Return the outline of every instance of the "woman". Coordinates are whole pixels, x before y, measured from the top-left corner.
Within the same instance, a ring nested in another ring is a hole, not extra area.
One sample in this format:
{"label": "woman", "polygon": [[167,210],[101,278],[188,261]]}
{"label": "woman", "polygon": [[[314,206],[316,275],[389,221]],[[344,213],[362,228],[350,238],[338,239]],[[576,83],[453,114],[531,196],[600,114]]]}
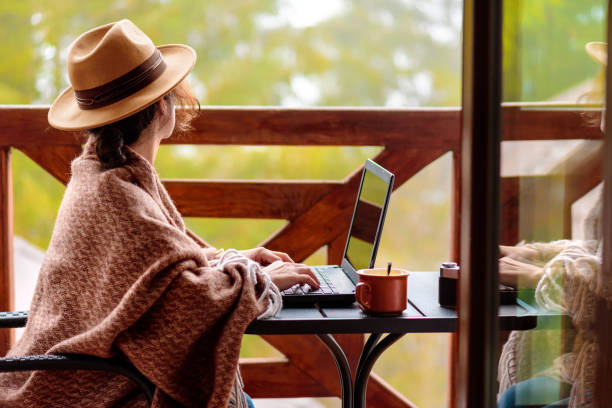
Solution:
{"label": "woman", "polygon": [[[546,243],[535,243],[514,247],[500,246],[500,282],[513,286],[534,289],[536,301],[541,307],[567,314],[571,319],[573,328],[564,328],[561,346],[558,331],[545,330],[512,332],[503,349],[499,362],[498,377],[500,388],[499,408],[510,408],[523,406],[544,407],[592,407],[594,379],[599,347],[593,325],[596,320],[596,305],[600,298],[612,303],[612,286],[601,278],[602,240],[602,198],[600,194],[585,221],[584,241],[562,240]],[[607,45],[603,43],[589,43],[586,47],[587,53],[605,67],[607,59]],[[554,360],[550,359],[551,350],[560,349],[560,353]],[[605,122],[603,117],[600,126],[604,132]]]}
{"label": "woman", "polygon": [[[127,19],[85,32],[69,47],[68,72],[71,84],[52,104],[48,117],[50,125],[63,130],[85,130],[88,138],[81,155],[71,163],[72,176],[65,193],[51,240],[42,265],[24,335],[10,351],[10,356],[50,353],[82,353],[105,357],[125,357],[157,386],[153,406],[219,407],[252,405],[242,390],[237,367],[242,334],[254,318],[274,315],[282,307],[279,291],[297,284],[319,285],[307,266],[293,263],[288,255],[259,248],[242,252],[210,248],[188,231],[152,166],[161,141],[171,136],[175,129],[186,130],[198,106],[182,82],[195,63],[195,52],[185,44],[155,47],[149,38]],[[128,380],[111,374],[92,372],[35,372],[0,374],[0,407],[70,406],[75,407],[143,406],[144,400]],[[175,104],[190,105],[175,116]]]}

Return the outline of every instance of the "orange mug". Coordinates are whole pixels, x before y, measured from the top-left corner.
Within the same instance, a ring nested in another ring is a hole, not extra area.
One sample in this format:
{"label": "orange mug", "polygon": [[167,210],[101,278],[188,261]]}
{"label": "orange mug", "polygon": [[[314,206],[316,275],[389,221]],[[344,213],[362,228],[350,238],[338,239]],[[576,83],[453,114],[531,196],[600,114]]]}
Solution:
{"label": "orange mug", "polygon": [[374,269],[363,269],[357,271],[359,281],[356,287],[355,294],[356,299],[363,311],[370,314],[379,315],[400,315],[407,306],[407,285],[408,271],[401,269],[392,269],[388,276],[386,268],[378,268]]}

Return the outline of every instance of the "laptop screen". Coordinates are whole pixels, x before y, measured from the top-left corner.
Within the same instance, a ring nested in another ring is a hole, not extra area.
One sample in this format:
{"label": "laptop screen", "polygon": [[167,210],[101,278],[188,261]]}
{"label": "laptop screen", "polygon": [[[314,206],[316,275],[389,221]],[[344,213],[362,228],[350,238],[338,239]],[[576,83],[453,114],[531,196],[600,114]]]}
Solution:
{"label": "laptop screen", "polygon": [[359,193],[356,204],[344,256],[345,260],[356,270],[373,267],[380,234],[389,194],[393,181],[393,176],[381,167],[372,162],[365,166]]}

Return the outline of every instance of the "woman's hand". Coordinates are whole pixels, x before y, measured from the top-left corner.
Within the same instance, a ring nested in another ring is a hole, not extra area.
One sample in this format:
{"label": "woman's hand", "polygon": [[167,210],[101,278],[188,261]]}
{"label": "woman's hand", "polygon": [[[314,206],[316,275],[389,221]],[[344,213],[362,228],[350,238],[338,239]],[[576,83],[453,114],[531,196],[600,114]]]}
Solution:
{"label": "woman's hand", "polygon": [[521,262],[506,255],[499,260],[499,279],[501,283],[516,288],[535,288],[537,285],[543,274],[543,269],[533,265]]}
{"label": "woman's hand", "polygon": [[252,249],[240,251],[244,256],[258,263],[263,266],[266,266],[278,261],[293,263],[295,262],[285,253],[276,251],[272,251],[262,247],[258,247]]}
{"label": "woman's hand", "polygon": [[538,257],[538,251],[530,248],[518,246],[508,246],[500,245],[499,248],[500,254],[500,258],[507,257],[520,262],[525,263],[533,263]]}
{"label": "woman's hand", "polygon": [[263,271],[267,273],[272,281],[281,291],[289,288],[297,284],[307,284],[314,289],[318,289],[319,283],[316,277],[310,268],[303,264],[298,264],[291,262],[278,262],[263,268]]}

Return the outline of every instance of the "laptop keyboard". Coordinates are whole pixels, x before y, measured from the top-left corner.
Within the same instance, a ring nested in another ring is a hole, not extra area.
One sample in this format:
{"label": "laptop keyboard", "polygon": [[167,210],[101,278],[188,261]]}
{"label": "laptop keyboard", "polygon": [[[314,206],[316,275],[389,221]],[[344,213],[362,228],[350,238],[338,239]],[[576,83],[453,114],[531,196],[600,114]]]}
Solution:
{"label": "laptop keyboard", "polygon": [[297,284],[290,288],[283,291],[282,294],[289,295],[319,294],[331,294],[338,293],[334,285],[328,278],[326,272],[320,273],[327,268],[321,268],[311,267],[320,284],[320,286],[317,290],[313,290],[309,285],[301,285]]}

